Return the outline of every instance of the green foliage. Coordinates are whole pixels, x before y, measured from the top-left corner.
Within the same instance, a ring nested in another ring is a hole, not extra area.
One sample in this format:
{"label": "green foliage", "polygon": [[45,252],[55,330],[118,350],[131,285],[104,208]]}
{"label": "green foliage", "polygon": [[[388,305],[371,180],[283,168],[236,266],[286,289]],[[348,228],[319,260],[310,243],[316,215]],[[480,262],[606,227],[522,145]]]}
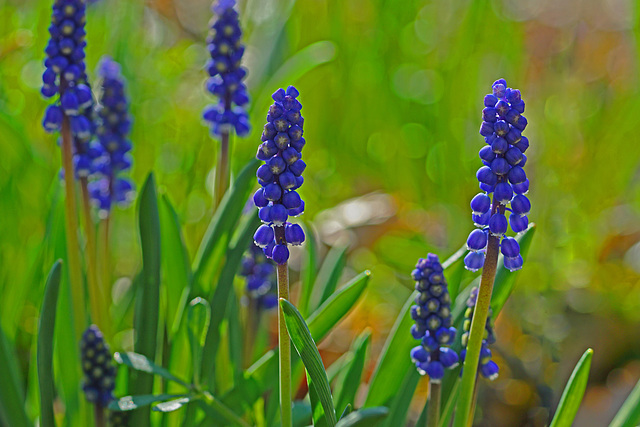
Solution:
{"label": "green foliage", "polygon": [[562,395],[550,427],[569,427],[573,425],[574,420],[582,401],[586,388],[590,370],[593,350],[588,348],[576,365],[567,383]]}
{"label": "green foliage", "polygon": [[609,427],[634,427],[640,424],[640,380],[633,389],[612,421]]}

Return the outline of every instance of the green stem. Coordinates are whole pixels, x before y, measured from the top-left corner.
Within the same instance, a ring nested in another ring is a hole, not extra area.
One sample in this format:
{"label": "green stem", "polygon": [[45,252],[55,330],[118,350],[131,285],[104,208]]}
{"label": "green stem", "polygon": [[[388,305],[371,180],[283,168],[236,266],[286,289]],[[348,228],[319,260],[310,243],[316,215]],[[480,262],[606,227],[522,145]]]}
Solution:
{"label": "green stem", "polygon": [[98,258],[100,267],[99,281],[104,292],[104,295],[106,299],[105,304],[106,308],[110,306],[111,296],[111,279],[109,269],[109,247],[110,241],[109,237],[110,221],[110,217],[108,216],[100,220],[98,232],[99,236],[98,240],[99,244],[98,248],[99,252]]}
{"label": "green stem", "polygon": [[[290,338],[286,326],[282,307],[279,307],[278,326],[279,360],[279,369],[281,420],[281,427],[292,427],[292,403],[291,380],[291,349]],[[278,298],[289,300],[288,262],[277,266],[277,278]],[[277,243],[284,242],[286,245],[286,240],[284,236],[284,226],[275,227],[275,239]]]}
{"label": "green stem", "polygon": [[61,133],[62,139],[62,165],[64,169],[65,199],[66,211],[65,209],[66,241],[70,284],[74,318],[74,324],[76,343],[81,336],[86,326],[85,298],[80,257],[80,247],[78,237],[78,212],[75,191],[75,173],[73,165],[73,144],[69,117],[64,114]]}
{"label": "green stem", "polygon": [[252,297],[247,291],[247,297],[249,302],[247,306],[247,311],[245,328],[244,357],[243,366],[244,364],[245,369],[251,365],[253,353],[253,349],[256,338],[258,327],[259,329],[259,315],[257,299]]}
{"label": "green stem", "polygon": [[429,396],[427,418],[426,427],[438,427],[439,423],[440,414],[441,398],[441,383],[430,382],[429,385],[430,389]]}
{"label": "green stem", "polygon": [[205,397],[209,406],[215,408],[217,412],[221,414],[225,419],[239,426],[244,427],[251,427],[250,424],[241,418],[229,408],[217,399],[210,393],[205,391],[203,394]]}
{"label": "green stem", "polygon": [[220,153],[219,151],[217,166],[215,170],[214,195],[214,210],[218,207],[223,197],[229,186],[230,180],[229,155],[229,131],[224,131],[221,135]]}
{"label": "green stem", "polygon": [[472,427],[475,415],[476,406],[477,402],[478,390],[478,382],[476,381],[473,394],[471,411],[470,412],[470,416],[468,422],[468,426],[466,427]]}
{"label": "green stem", "polygon": [[80,183],[82,198],[83,215],[86,238],[86,250],[88,290],[92,322],[97,325],[108,339],[111,337],[110,330],[110,326],[106,312],[108,308],[108,304],[98,278],[96,239],[95,227],[92,219],[91,212],[90,197],[88,189],[88,179],[82,176]]}
{"label": "green stem", "polygon": [[104,408],[103,406],[99,404],[95,404],[94,407],[94,417],[95,427],[106,427],[106,421]]}
{"label": "green stem", "polygon": [[[454,420],[454,427],[467,427],[472,408],[473,399],[479,359],[491,298],[496,273],[499,247],[499,239],[495,236],[490,236],[487,247],[486,254],[476,305],[474,310],[468,342],[461,384],[461,390],[456,409],[456,414]],[[504,207],[494,201],[492,208],[492,214],[499,211],[504,214]]]}

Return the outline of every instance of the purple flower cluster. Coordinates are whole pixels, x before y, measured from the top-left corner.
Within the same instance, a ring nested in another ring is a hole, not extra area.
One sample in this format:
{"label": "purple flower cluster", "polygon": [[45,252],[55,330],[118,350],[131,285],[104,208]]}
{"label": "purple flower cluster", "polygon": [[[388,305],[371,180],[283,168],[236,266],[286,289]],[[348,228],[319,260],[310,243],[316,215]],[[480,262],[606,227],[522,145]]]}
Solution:
{"label": "purple flower cluster", "polygon": [[83,386],[83,390],[88,401],[103,406],[107,406],[110,401],[114,399],[113,393],[115,386],[115,379],[117,371],[115,366],[108,346],[100,330],[95,325],[91,325],[83,334],[80,342],[81,350],[82,369],[84,374]]}
{"label": "purple flower cluster", "polygon": [[296,190],[301,186],[304,180],[301,175],[306,167],[301,152],[305,144],[303,136],[303,118],[300,112],[302,105],[297,99],[299,93],[295,87],[289,86],[287,90],[279,89],[272,96],[275,102],[271,105],[261,138],[263,142],[258,149],[257,158],[266,162],[258,168],[256,175],[261,188],[253,195],[254,204],[259,208],[259,217],[264,224],[258,228],[254,236],[255,243],[264,250],[265,255],[279,264],[285,264],[290,256],[287,244],[301,245],[305,239],[305,235],[300,225],[287,222],[288,218],[300,215],[304,212],[304,204]]}
{"label": "purple flower cluster", "polygon": [[276,286],[276,272],[275,265],[270,262],[259,247],[252,243],[248,251],[242,259],[242,267],[240,275],[246,277],[246,290],[249,297],[257,302],[257,306],[262,309],[268,310],[276,307],[278,299],[275,292]]}
{"label": "purple flower cluster", "polygon": [[85,2],[80,0],[55,0],[53,7],[51,24],[49,28],[50,38],[46,48],[45,70],[42,76],[43,84],[41,90],[42,95],[48,98],[60,95],[46,110],[42,124],[46,132],[59,132],[65,119],[69,120],[69,128],[73,137],[74,167],[77,177],[87,177],[92,171],[92,161],[101,154],[90,143],[95,130],[93,119],[93,96],[87,81],[85,58]]}
{"label": "purple flower cluster", "polygon": [[421,340],[421,345],[412,348],[410,356],[421,375],[428,374],[431,382],[440,382],[444,376],[445,370],[455,367],[458,363],[458,354],[448,346],[452,344],[457,330],[451,326],[451,302],[442,267],[436,254],[428,254],[427,259],[420,259],[412,273],[412,277],[416,282],[416,289],[419,293],[415,300],[416,304],[411,307],[411,315],[415,323],[410,330],[413,338]]}
{"label": "purple flower cluster", "polygon": [[[485,336],[482,342],[478,369],[482,376],[490,380],[493,380],[498,377],[499,368],[497,364],[491,359],[492,355],[491,350],[487,347],[495,342],[496,340],[491,321],[491,311],[489,311],[485,328]],[[478,292],[478,288],[474,286],[467,301],[467,308],[465,312],[465,317],[463,325],[464,332],[461,338],[462,348],[460,355],[463,362],[466,354],[466,348],[473,316],[474,310],[477,300]]]}
{"label": "purple flower cluster", "polygon": [[131,121],[128,111],[128,102],[125,92],[125,82],[118,63],[108,57],[103,57],[98,67],[98,75],[101,80],[99,106],[97,110],[98,124],[96,132],[102,154],[94,163],[98,178],[92,182],[90,188],[91,196],[103,216],[107,215],[114,203],[125,205],[133,199],[133,187],[131,181],[121,174],[131,168],[132,159],[129,153],[132,147],[131,142],[128,137],[131,126]]}
{"label": "purple flower cluster", "polygon": [[216,16],[212,21],[210,28],[210,34],[207,39],[208,48],[211,58],[206,66],[208,72],[211,77],[207,80],[207,90],[219,98],[219,102],[206,108],[203,114],[204,119],[209,123],[213,135],[219,136],[224,132],[228,132],[233,128],[238,136],[245,136],[250,130],[247,114],[244,107],[249,101],[247,90],[243,80],[246,75],[246,70],[240,66],[245,47],[241,43],[242,32],[239,24],[238,13],[234,10],[235,0],[220,0],[212,7]]}
{"label": "purple flower cluster", "polygon": [[[508,88],[504,79],[494,81],[492,94],[487,94],[484,99],[483,120],[480,131],[487,145],[480,150],[479,155],[484,165],[476,173],[482,192],[476,195],[471,202],[473,221],[478,228],[470,233],[467,242],[468,248],[471,252],[466,256],[464,262],[467,269],[475,272],[484,266],[486,248],[490,235],[501,239],[501,251],[504,256],[504,264],[507,269],[514,271],[522,268],[523,261],[518,243],[513,237],[504,237],[509,225],[515,233],[524,232],[528,226],[528,216],[531,206],[529,199],[525,196],[529,188],[529,182],[523,168],[527,160],[525,152],[529,146],[529,141],[522,133],[528,124],[523,114],[525,106],[519,90]],[[510,212],[508,222],[505,214],[505,210]]]}

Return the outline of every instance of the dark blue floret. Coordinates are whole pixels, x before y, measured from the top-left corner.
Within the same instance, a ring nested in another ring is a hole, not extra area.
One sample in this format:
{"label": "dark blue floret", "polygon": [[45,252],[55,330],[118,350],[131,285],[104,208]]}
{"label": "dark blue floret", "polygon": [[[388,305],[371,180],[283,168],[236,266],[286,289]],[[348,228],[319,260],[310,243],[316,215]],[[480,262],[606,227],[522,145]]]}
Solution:
{"label": "dark blue floret", "polygon": [[458,354],[448,347],[454,341],[456,329],[451,326],[451,313],[450,306],[451,302],[442,268],[437,255],[429,254],[426,259],[420,259],[412,273],[412,277],[416,282],[416,289],[419,293],[415,300],[416,304],[411,307],[411,316],[415,323],[410,330],[413,338],[421,341],[421,345],[416,346],[411,350],[410,357],[420,374],[429,376],[431,382],[440,382],[443,378],[445,369],[454,368],[458,363]]}
{"label": "dark blue floret", "polygon": [[113,362],[112,356],[100,330],[95,325],[91,325],[83,334],[80,344],[81,350],[82,369],[84,374],[84,378],[82,388],[88,401],[101,406],[107,406],[114,398],[113,392],[115,387],[116,368]]}
{"label": "dark blue floret", "polygon": [[[525,105],[519,90],[508,87],[504,79],[499,79],[492,84],[492,92],[484,97],[480,132],[487,145],[480,150],[479,157],[484,165],[476,173],[480,189],[486,193],[475,196],[471,204],[473,221],[476,226],[483,228],[488,226],[491,234],[502,240],[510,224],[512,230],[517,233],[525,231],[528,225],[527,216],[531,207],[529,199],[523,195],[529,191],[529,181],[523,168],[527,159],[524,153],[529,146],[529,141],[522,133],[527,125],[527,120],[523,115]],[[483,267],[484,253],[470,253],[465,258],[465,266],[473,272]],[[505,267],[513,271],[522,267],[521,257],[514,256],[509,259],[505,258]],[[481,242],[472,240],[470,234],[469,249],[475,251]],[[508,223],[504,214],[506,210],[512,211]],[[493,201],[490,199],[493,192]]]}
{"label": "dark blue floret", "polygon": [[223,133],[228,133],[232,129],[240,136],[248,135],[250,128],[249,122],[245,107],[249,100],[247,89],[243,81],[246,76],[246,70],[241,67],[241,60],[245,49],[241,42],[242,33],[240,26],[238,13],[234,8],[235,0],[218,0],[213,7],[215,16],[210,25],[210,33],[206,40],[211,60],[205,65],[210,77],[206,85],[209,92],[218,97],[218,103],[206,107],[203,113],[203,117],[210,127],[212,133],[219,137]]}
{"label": "dark blue floret", "polygon": [[[256,234],[256,243],[264,247],[265,254],[279,264],[285,264],[290,256],[287,244],[299,245],[304,242],[305,236],[301,226],[287,222],[288,218],[303,214],[304,204],[297,190],[303,183],[302,173],[307,165],[301,160],[302,155],[301,151],[304,144],[295,145],[295,141],[303,141],[302,134],[303,119],[300,113],[302,106],[296,98],[299,93],[292,85],[286,90],[280,89],[273,94],[274,104],[272,104],[267,115],[267,121],[261,138],[264,142],[259,146],[256,158],[266,162],[258,168],[256,174],[261,188],[253,195],[253,201],[259,209],[258,216],[264,224]],[[263,227],[274,229],[274,241],[267,244],[267,239],[262,237],[266,232]],[[276,232],[276,227],[285,227],[280,233]]]}
{"label": "dark blue floret", "polygon": [[[277,305],[276,286],[276,270],[275,266],[271,261],[267,259],[262,250],[254,244],[252,244],[242,260],[240,275],[246,278],[246,289],[248,298],[256,302],[258,309],[268,310],[273,308]],[[273,241],[273,233],[271,238]]]}
{"label": "dark blue floret", "polygon": [[[495,343],[495,336],[492,325],[491,316],[491,309],[487,318],[485,329],[485,335],[482,344],[479,361],[479,373],[484,377],[490,380],[494,380],[498,375],[498,367],[496,363],[490,359],[492,355],[488,345]],[[463,348],[460,354],[461,361],[464,361],[469,334],[478,293],[478,288],[474,286],[467,301],[467,308],[465,312],[465,316],[463,326],[463,333],[461,337],[461,341]]]}

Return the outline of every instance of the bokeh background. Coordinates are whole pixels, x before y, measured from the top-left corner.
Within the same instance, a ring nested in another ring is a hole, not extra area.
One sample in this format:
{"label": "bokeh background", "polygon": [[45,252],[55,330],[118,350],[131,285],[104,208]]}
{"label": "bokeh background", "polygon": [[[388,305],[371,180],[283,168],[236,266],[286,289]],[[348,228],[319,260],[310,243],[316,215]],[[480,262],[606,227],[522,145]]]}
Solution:
{"label": "bokeh background", "polygon": [[[478,133],[483,96],[496,78],[505,77],[511,87],[520,88],[527,105],[532,211],[530,218],[538,227],[526,264],[518,278],[515,291],[496,322],[498,340],[494,354],[502,369],[498,380],[481,384],[478,423],[491,426],[544,425],[574,365],[587,346],[595,350],[589,387],[575,425],[606,426],[640,375],[640,90],[638,74],[638,9],[632,0],[404,0],[241,0],[253,129],[249,138],[233,140],[233,169],[237,171],[255,152],[272,91],[281,86],[296,84],[304,106],[307,168],[302,194],[307,206],[304,220],[314,225],[325,252],[329,246],[348,246],[348,275],[369,268],[373,273],[369,291],[352,316],[320,346],[328,363],[345,349],[363,327],[372,327],[375,356],[412,288],[409,275],[417,259],[431,250],[446,258],[461,246],[472,227],[468,202],[478,190],[475,176],[482,139]],[[209,2],[200,0],[98,0],[88,7],[88,64],[91,71],[104,53],[122,64],[132,99],[134,158],[133,178],[139,187],[149,171],[154,169],[160,186],[176,206],[192,257],[212,214],[211,186],[217,145],[201,122],[201,111],[211,99],[204,89]],[[16,346],[27,373],[43,287],[43,276],[54,258],[44,244],[51,233],[62,190],[58,181],[59,153],[54,136],[45,134],[39,125],[47,102],[38,94],[51,5],[44,0],[1,0],[0,5],[0,323]],[[115,212],[112,263],[121,288],[129,285],[141,262],[133,207]],[[426,398],[426,384],[421,385],[414,401],[416,414]],[[476,276],[468,272],[462,279],[466,285]],[[301,268],[294,252],[292,268]],[[126,337],[113,347],[127,347]]]}

